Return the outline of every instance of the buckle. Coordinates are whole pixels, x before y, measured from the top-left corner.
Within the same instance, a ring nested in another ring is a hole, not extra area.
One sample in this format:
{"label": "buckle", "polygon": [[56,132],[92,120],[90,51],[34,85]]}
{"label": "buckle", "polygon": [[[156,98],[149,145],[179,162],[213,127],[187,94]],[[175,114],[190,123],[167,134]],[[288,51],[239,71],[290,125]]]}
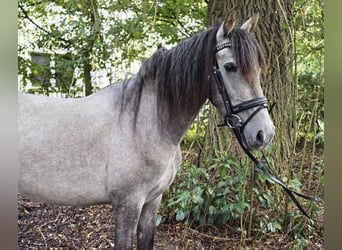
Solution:
{"label": "buckle", "polygon": [[226,116],[226,123],[228,127],[234,129],[238,128],[242,126],[242,122],[240,117],[239,116],[235,114],[230,114],[232,115]]}

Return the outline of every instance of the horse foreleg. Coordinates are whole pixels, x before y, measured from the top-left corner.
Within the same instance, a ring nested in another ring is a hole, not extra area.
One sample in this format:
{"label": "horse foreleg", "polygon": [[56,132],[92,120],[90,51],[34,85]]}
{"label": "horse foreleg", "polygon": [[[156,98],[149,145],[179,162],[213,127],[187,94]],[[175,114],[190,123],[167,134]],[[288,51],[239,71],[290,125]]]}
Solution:
{"label": "horse foreleg", "polygon": [[138,225],[137,238],[137,250],[148,250],[153,249],[154,235],[155,222],[157,211],[158,208],[161,201],[162,195],[159,196],[159,197],[147,203],[143,206]]}
{"label": "horse foreleg", "polygon": [[122,202],[122,204],[118,206],[118,205],[114,206],[115,229],[114,244],[114,249],[121,250],[128,250],[133,249],[133,245],[138,222],[141,210],[141,206],[127,202],[128,203]]}

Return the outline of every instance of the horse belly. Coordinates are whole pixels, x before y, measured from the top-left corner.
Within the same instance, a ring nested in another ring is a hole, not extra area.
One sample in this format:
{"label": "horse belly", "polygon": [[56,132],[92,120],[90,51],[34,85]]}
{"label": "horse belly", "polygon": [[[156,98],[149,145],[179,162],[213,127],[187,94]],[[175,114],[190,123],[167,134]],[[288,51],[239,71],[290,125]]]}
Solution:
{"label": "horse belly", "polygon": [[[110,126],[107,125],[107,120],[101,118],[101,111],[95,119],[89,117],[81,118],[79,113],[72,112],[72,106],[60,104],[61,108],[58,112],[51,112],[51,110],[57,109],[57,105],[47,103],[38,110],[31,113],[27,103],[24,111],[19,110],[18,135],[19,139],[18,146],[19,168],[18,184],[19,192],[31,199],[51,203],[67,205],[87,205],[91,204],[104,203],[108,201],[106,190],[106,175],[108,160],[108,155]],[[45,110],[44,106],[48,106]]]}
{"label": "horse belly", "polygon": [[[105,186],[103,181],[105,174],[103,170],[106,166],[94,168],[91,170],[85,168],[77,172],[70,170],[73,166],[66,164],[54,171],[47,167],[46,162],[38,162],[34,163],[30,162],[30,166],[23,164],[21,168],[28,168],[25,170],[21,169],[19,176],[19,192],[25,196],[33,200],[63,205],[82,206],[94,204],[105,203],[108,201],[106,194]],[[54,164],[48,164],[51,166],[58,167]],[[45,167],[48,171],[44,171]]]}
{"label": "horse belly", "polygon": [[26,158],[19,157],[20,164],[19,175],[19,192],[31,199],[51,203],[67,205],[85,205],[103,203],[107,201],[105,180],[106,170],[106,162],[98,160],[88,155],[61,154],[60,152],[50,152],[48,157],[34,157],[35,154],[29,150],[30,156]]}

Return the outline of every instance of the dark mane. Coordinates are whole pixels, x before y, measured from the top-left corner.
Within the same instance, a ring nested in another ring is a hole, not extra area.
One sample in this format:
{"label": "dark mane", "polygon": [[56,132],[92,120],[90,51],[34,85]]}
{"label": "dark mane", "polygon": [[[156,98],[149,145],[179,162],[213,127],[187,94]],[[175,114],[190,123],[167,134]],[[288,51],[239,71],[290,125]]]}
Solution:
{"label": "dark mane", "polygon": [[[241,73],[249,83],[251,79],[253,72],[253,67],[255,63],[259,63],[258,64],[264,74],[267,70],[267,66],[263,52],[255,38],[252,37],[249,33],[244,30],[235,27],[229,34],[228,37],[231,41],[233,53],[238,67],[241,71]],[[257,61],[254,60],[257,59]]]}
{"label": "dark mane", "polygon": [[195,115],[208,97],[209,93],[209,85],[208,77],[211,73],[215,60],[216,36],[218,27],[203,32],[189,39],[182,42],[167,52],[159,66],[156,77],[156,82],[158,82],[158,107],[160,111],[167,110],[169,123],[177,122],[178,119],[184,120],[187,117],[191,117]]}
{"label": "dark mane", "polygon": [[[127,106],[133,97],[132,108],[134,112],[134,127],[139,111],[141,94],[144,86],[148,81],[156,85],[157,102],[158,114],[163,125],[166,122],[171,125],[194,117],[209,95],[210,82],[208,79],[212,72],[212,68],[215,63],[216,43],[216,34],[219,28],[218,25],[180,43],[175,47],[169,50],[159,46],[158,49],[150,58],[143,62],[136,77],[133,89],[134,93],[123,93],[123,106]],[[253,72],[253,67],[257,60],[261,69],[265,71],[267,67],[263,52],[255,39],[245,31],[235,27],[228,35],[231,40],[233,52],[237,63],[243,75],[249,80]],[[129,81],[123,85],[125,89]]]}
{"label": "dark mane", "polygon": [[159,46],[158,49],[150,58],[143,62],[136,77],[133,90],[126,89],[130,79],[124,82],[123,86],[124,90],[122,99],[121,112],[125,109],[129,102],[132,102],[132,108],[134,112],[134,127],[135,125],[140,105],[140,100],[143,87],[148,81],[152,82],[156,85],[158,113],[162,123],[167,122],[171,124],[176,123],[178,119],[183,119],[196,115],[196,113],[208,97],[209,89],[209,83],[208,79],[215,61],[216,34],[219,26],[207,30],[186,40],[169,50]]}

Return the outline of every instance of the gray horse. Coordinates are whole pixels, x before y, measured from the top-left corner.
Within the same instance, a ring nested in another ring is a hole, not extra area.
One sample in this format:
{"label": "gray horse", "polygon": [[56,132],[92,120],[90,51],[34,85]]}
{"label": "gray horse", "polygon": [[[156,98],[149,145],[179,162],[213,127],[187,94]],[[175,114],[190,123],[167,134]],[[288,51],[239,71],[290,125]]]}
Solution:
{"label": "gray horse", "polygon": [[[223,23],[180,43],[174,48],[167,50],[161,47],[147,60],[142,64],[138,73],[122,83],[111,85],[85,98],[75,99],[52,98],[25,94],[19,94],[19,136],[18,151],[20,168],[19,173],[19,192],[34,200],[62,205],[81,206],[108,203],[113,205],[115,218],[115,249],[132,249],[135,236],[137,233],[137,249],[152,249],[156,214],[163,192],[170,186],[181,163],[180,141],[207,98],[224,114],[224,103],[212,76],[214,64],[221,70],[222,79],[232,105],[263,97],[259,79],[260,72],[266,70],[264,55],[256,41],[249,33],[255,28],[259,16],[253,16],[240,27],[235,27],[235,19],[230,15]],[[244,122],[253,114],[252,118],[244,128],[242,136],[247,147],[252,150],[265,148],[272,140],[274,133],[274,127],[267,110],[263,109],[253,115],[255,107],[239,112],[239,119]]]}

